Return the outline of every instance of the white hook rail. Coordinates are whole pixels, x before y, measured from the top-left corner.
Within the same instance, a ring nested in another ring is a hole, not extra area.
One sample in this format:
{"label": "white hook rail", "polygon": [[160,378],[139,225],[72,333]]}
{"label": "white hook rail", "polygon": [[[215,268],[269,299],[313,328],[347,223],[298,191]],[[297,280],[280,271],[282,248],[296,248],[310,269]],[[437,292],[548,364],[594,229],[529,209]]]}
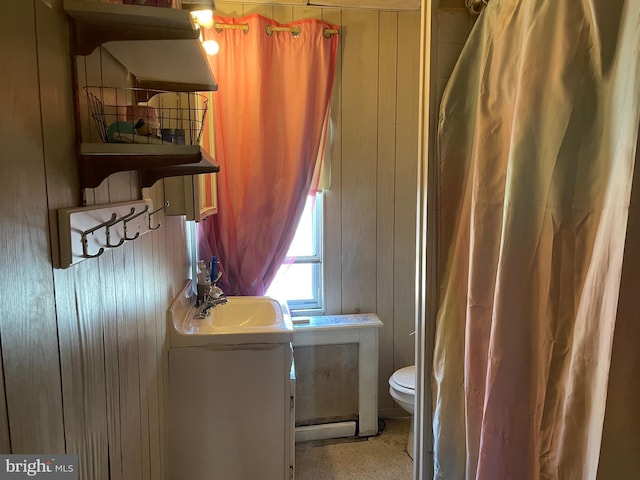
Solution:
{"label": "white hook rail", "polygon": [[63,209],[58,209],[58,222],[60,246],[60,267],[65,268],[89,258],[95,258],[103,254],[107,249],[119,247],[127,241],[135,240],[144,234],[155,229],[150,227],[150,215],[162,209],[151,212],[153,205],[150,199],[136,201]]}

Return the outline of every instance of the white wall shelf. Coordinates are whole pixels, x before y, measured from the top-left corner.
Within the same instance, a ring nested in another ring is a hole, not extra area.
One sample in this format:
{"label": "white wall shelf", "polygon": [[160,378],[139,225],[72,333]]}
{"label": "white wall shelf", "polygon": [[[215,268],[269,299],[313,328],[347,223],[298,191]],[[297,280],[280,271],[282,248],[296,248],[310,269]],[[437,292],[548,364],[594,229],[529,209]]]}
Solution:
{"label": "white wall shelf", "polygon": [[199,38],[200,32],[188,11],[177,9],[73,0],[64,0],[64,9],[73,20],[72,55],[87,55],[101,44],[136,77],[140,87],[162,89],[177,91],[217,91],[217,85]]}
{"label": "white wall shelf", "polygon": [[80,183],[83,188],[94,188],[100,185],[105,178],[114,173],[121,171],[134,170],[138,171],[141,188],[151,187],[157,180],[166,177],[218,172],[221,168],[214,164],[214,160],[198,145],[162,145],[95,143],[83,143],[80,148],[79,161]]}
{"label": "white wall shelf", "polygon": [[[217,85],[199,38],[200,32],[188,10],[76,0],[64,0],[64,9],[71,18],[72,35],[71,50],[72,55],[88,55],[101,45],[134,77],[134,83],[137,89],[149,89],[179,92],[217,91]],[[137,145],[110,143],[100,144],[83,142],[78,139],[78,154],[80,183],[83,188],[94,188],[99,186],[105,178],[116,172],[136,170],[139,174],[141,188],[150,187],[158,180],[164,177],[218,172],[219,168],[208,154],[198,145]]]}

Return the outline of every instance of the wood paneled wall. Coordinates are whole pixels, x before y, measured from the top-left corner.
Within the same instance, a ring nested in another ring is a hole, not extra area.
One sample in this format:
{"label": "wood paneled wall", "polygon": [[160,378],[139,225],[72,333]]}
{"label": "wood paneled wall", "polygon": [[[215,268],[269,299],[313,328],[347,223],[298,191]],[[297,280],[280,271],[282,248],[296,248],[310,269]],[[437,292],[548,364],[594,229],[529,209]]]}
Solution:
{"label": "wood paneled wall", "polygon": [[414,363],[415,285],[418,124],[420,13],[312,7],[290,7],[216,2],[216,14],[224,16],[239,16],[257,13],[283,23],[304,18],[318,18],[340,26],[339,52],[332,107],[332,119],[335,128],[331,159],[331,188],[326,192],[325,215],[325,298],[328,314],[375,312],[385,324],[380,333],[379,363],[379,405],[382,413],[397,408],[389,396],[387,380],[395,369]]}
{"label": "wood paneled wall", "polygon": [[[75,156],[74,126],[68,22],[61,8],[62,0],[9,0],[0,19],[0,60],[3,70],[0,80],[0,145],[0,292],[3,310],[0,320],[1,360],[0,381],[0,451],[4,453],[79,453],[80,479],[164,479],[166,429],[164,421],[167,381],[166,310],[187,276],[184,217],[160,217],[163,227],[121,247],[67,269],[53,268],[57,261],[56,209],[81,205]],[[141,196],[134,172],[113,175],[98,188],[85,192],[88,204],[137,199]],[[106,83],[125,81],[124,71],[105,58],[99,63],[100,52],[78,62],[80,76],[100,75]],[[158,206],[163,200],[161,182],[147,192]]]}

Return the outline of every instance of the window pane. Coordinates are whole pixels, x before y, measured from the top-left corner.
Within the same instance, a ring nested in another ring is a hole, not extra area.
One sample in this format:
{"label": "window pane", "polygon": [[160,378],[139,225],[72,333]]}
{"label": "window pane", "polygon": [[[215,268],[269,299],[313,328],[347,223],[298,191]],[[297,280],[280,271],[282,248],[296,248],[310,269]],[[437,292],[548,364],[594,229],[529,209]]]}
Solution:
{"label": "window pane", "polygon": [[290,301],[301,300],[313,300],[316,295],[314,283],[313,264],[292,264],[290,265],[283,265],[279,270],[273,282],[268,290],[267,295]]}
{"label": "window pane", "polygon": [[311,256],[316,254],[314,250],[313,208],[314,201],[312,196],[308,196],[304,211],[297,228],[295,236],[287,253],[287,257],[306,256]]}
{"label": "window pane", "polygon": [[300,312],[321,309],[323,304],[322,284],[322,194],[318,193],[316,197],[309,196],[301,219],[297,228],[295,236],[287,254],[288,259],[282,265],[266,294],[288,303],[290,310]]}

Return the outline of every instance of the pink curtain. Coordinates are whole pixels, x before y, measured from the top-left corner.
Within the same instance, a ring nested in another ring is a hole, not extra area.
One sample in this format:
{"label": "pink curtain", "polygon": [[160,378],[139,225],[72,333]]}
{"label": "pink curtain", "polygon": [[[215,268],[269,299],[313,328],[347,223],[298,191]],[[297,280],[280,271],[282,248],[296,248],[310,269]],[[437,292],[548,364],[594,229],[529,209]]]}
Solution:
{"label": "pink curtain", "polygon": [[204,38],[216,40],[220,46],[219,54],[209,59],[220,88],[214,96],[215,122],[215,154],[221,170],[218,176],[218,214],[199,226],[199,245],[201,257],[207,258],[209,253],[218,257],[223,274],[220,284],[227,295],[263,295],[284,259],[312,186],[317,158],[321,158],[324,144],[324,126],[328,118],[335,69],[338,35],[323,35],[324,30],[338,27],[316,20],[303,20],[290,23],[286,27],[300,27],[299,35],[281,31],[266,32],[268,26],[284,26],[259,15],[251,15],[243,18],[215,18],[215,23],[248,25],[248,32],[238,29],[204,30]]}

